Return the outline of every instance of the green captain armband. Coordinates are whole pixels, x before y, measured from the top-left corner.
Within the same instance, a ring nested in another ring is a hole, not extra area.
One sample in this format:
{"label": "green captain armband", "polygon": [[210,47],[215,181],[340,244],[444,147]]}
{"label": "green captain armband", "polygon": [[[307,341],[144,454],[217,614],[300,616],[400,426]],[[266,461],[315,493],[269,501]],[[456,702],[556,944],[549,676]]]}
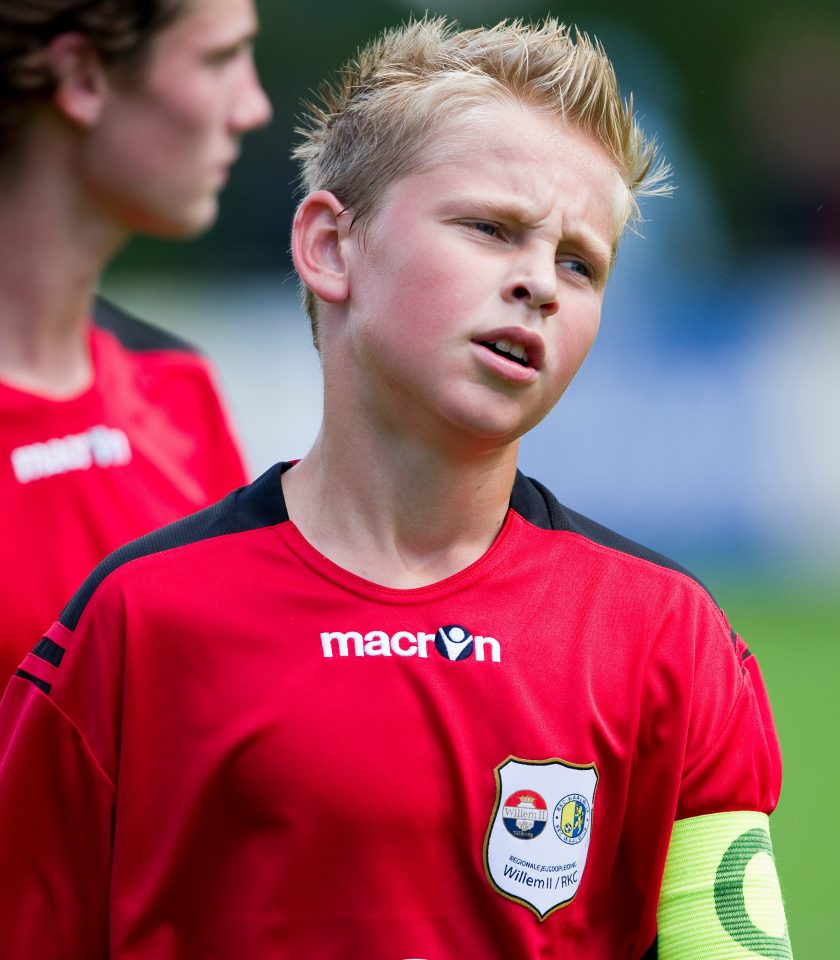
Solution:
{"label": "green captain armband", "polygon": [[663,879],[657,916],[659,960],[754,960],[758,958],[793,959],[770,837],[768,816],[761,813],[740,811],[701,816],[678,821],[674,825]]}

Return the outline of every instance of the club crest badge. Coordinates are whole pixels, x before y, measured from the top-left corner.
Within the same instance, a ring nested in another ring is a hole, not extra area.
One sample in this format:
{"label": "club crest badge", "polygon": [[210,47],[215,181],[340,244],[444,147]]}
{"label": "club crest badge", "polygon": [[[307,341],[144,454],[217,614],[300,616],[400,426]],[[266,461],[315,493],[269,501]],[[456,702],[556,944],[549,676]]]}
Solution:
{"label": "club crest badge", "polygon": [[510,757],[495,769],[497,797],[485,840],[484,855],[485,867],[490,883],[500,894],[529,908],[542,920],[555,910],[570,903],[578,893],[585,866],[591,837],[593,811],[598,774],[594,764],[580,766],[558,759],[531,762]]}

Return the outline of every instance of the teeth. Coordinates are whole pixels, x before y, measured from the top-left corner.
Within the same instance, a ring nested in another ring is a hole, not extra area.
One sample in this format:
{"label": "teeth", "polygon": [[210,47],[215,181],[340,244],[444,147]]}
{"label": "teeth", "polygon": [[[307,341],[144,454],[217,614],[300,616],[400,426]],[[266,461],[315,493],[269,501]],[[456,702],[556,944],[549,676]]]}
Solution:
{"label": "teeth", "polygon": [[528,356],[527,351],[523,345],[514,343],[507,339],[502,338],[493,342],[497,350],[511,355],[524,363],[528,362]]}
{"label": "teeth", "polygon": [[526,363],[528,362],[528,357],[527,350],[521,344],[513,344],[510,351],[513,356]]}

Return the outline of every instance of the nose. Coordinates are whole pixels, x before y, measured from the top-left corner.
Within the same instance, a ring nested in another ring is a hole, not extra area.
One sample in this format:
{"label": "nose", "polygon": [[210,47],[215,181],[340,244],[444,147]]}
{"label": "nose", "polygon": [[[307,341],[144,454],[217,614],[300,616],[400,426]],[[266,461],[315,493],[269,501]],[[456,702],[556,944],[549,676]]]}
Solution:
{"label": "nose", "polygon": [[550,256],[540,253],[539,255],[532,251],[522,257],[507,280],[503,292],[503,298],[510,302],[520,301],[539,311],[545,317],[553,315],[559,310],[557,269],[553,249]]}
{"label": "nose", "polygon": [[238,133],[244,133],[259,128],[268,124],[272,117],[272,107],[259,79],[253,60],[249,60],[238,94],[234,101],[231,117],[231,128]]}

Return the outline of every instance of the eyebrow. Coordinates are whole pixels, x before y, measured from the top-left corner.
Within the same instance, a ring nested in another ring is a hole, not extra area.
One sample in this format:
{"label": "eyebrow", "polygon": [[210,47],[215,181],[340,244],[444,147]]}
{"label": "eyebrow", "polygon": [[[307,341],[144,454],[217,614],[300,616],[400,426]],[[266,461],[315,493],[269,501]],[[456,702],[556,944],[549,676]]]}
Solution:
{"label": "eyebrow", "polygon": [[564,233],[564,239],[581,248],[593,259],[605,264],[609,274],[617,259],[618,238],[610,245],[603,242],[588,231],[573,226]]}

